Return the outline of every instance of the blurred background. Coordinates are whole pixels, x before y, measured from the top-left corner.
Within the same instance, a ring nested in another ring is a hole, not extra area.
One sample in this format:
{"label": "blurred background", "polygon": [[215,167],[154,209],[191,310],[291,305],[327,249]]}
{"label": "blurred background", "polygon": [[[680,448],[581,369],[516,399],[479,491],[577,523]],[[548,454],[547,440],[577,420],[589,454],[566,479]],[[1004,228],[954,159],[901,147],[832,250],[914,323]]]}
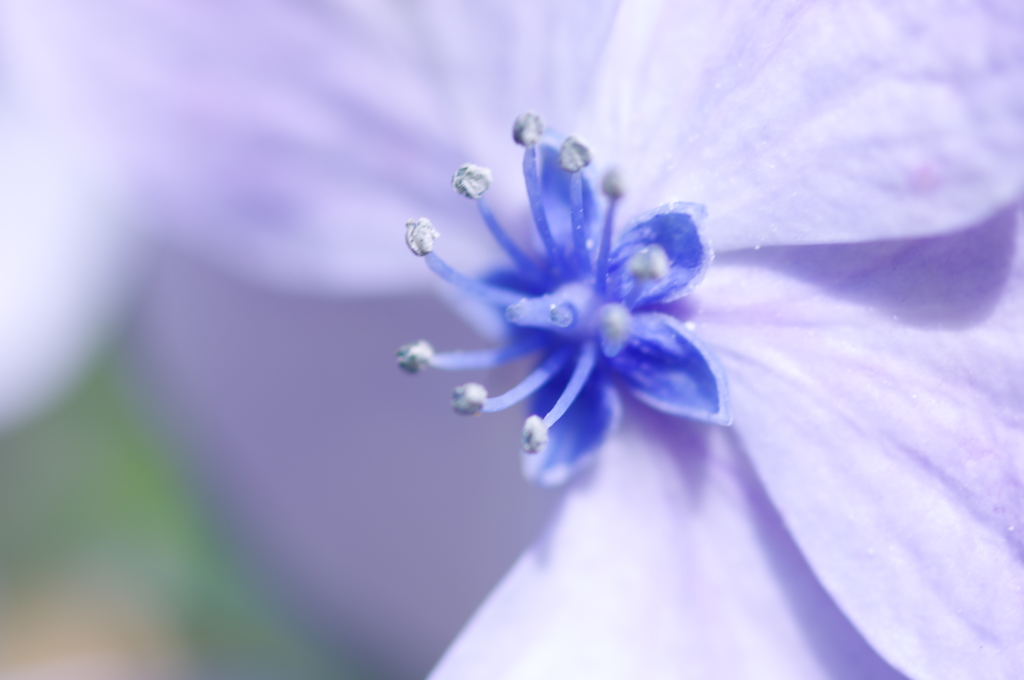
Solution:
{"label": "blurred background", "polygon": [[[233,276],[189,254],[165,246],[150,249],[124,308],[66,392],[0,437],[0,678],[339,678],[394,679],[422,677],[489,591],[539,529],[554,499],[523,482],[508,442],[516,442],[519,417],[458,420],[446,404],[452,376],[428,373],[412,378],[394,367],[393,348],[428,331],[439,346],[482,346],[482,341],[431,296],[344,301],[276,292]],[[513,369],[491,380],[512,383]]]}
{"label": "blurred background", "polygon": [[[364,69],[344,51],[362,50],[383,63],[396,55],[402,25],[371,7],[355,19],[325,3],[267,2],[252,23],[246,5],[108,0],[87,6],[57,0],[0,0],[0,679],[77,680],[134,678],[403,680],[424,677],[475,609],[542,527],[556,497],[524,482],[518,468],[519,413],[514,410],[487,418],[459,419],[448,406],[452,385],[484,376],[405,375],[396,368],[394,350],[406,342],[428,337],[439,348],[476,348],[487,344],[429,291],[399,297],[343,295],[289,292],[213,263],[202,247],[187,249],[165,235],[179,227],[216,235],[225,214],[245,233],[255,218],[287,235],[291,216],[321,215],[305,200],[322,199],[345,216],[345,162],[322,166],[321,150],[276,98],[295,82],[297,102],[323,106],[335,153],[375,120],[343,99],[303,90],[303,75],[322,65],[324,83],[369,88],[359,95],[374,98],[386,80],[360,78]],[[444,154],[430,186],[468,216],[473,210],[445,187],[454,161]],[[524,366],[512,366],[486,378],[496,391],[515,383]],[[399,220],[388,219],[401,260],[393,276],[406,272]],[[232,138],[238,117],[250,113],[253,129]],[[410,205],[420,206],[425,194],[409,190]],[[407,206],[379,201],[405,218]],[[410,144],[397,140],[393,152],[406,155]],[[166,206],[183,207],[171,225]],[[267,39],[279,49],[267,63]],[[363,41],[368,25],[381,40]],[[503,134],[500,148],[516,152]]]}

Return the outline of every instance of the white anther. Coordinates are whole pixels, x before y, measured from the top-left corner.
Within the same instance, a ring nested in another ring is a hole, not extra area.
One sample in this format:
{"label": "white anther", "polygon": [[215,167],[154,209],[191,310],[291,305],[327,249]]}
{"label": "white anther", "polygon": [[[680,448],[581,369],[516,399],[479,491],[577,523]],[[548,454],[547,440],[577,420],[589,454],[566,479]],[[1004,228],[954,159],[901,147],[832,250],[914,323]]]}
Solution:
{"label": "white anther", "polygon": [[399,367],[405,371],[412,374],[417,373],[430,365],[434,355],[434,351],[430,343],[424,340],[419,341],[401,346],[396,353]]}
{"label": "white anther", "polygon": [[603,337],[611,344],[620,344],[628,338],[631,330],[632,322],[631,313],[625,305],[618,303],[609,303],[600,308],[600,330]]}
{"label": "white anther", "polygon": [[543,119],[541,116],[533,112],[527,111],[517,117],[513,127],[513,137],[516,143],[525,147],[533,146],[541,140],[545,127]]}
{"label": "white anther", "polygon": [[653,244],[636,252],[628,261],[627,266],[629,271],[635,279],[641,281],[658,280],[667,275],[670,267],[670,262],[667,254],[663,247],[657,244]]}
{"label": "white anther", "polygon": [[617,199],[623,196],[625,192],[625,183],[621,173],[617,168],[613,168],[604,174],[602,181],[602,190],[605,195],[613,199]]}
{"label": "white anther", "polygon": [[563,142],[559,152],[559,163],[562,168],[568,172],[578,172],[590,164],[592,159],[591,151],[586,143],[577,137],[570,136]]}
{"label": "white anther", "polygon": [[457,170],[452,179],[452,186],[460,194],[471,199],[477,199],[486,192],[492,181],[492,174],[490,169],[472,164],[465,164]]}
{"label": "white anther", "polygon": [[549,435],[548,428],[541,417],[534,415],[530,415],[525,421],[522,436],[522,449],[527,453],[537,453],[543,451],[546,447],[549,441]]}
{"label": "white anther", "polygon": [[482,384],[470,382],[457,387],[453,391],[451,405],[456,412],[463,415],[474,415],[480,412],[488,396],[486,388]]}
{"label": "white anther", "polygon": [[416,255],[422,257],[432,252],[435,240],[440,236],[439,232],[435,229],[430,220],[426,218],[420,218],[415,220],[411,219],[406,222],[406,242],[411,251]]}

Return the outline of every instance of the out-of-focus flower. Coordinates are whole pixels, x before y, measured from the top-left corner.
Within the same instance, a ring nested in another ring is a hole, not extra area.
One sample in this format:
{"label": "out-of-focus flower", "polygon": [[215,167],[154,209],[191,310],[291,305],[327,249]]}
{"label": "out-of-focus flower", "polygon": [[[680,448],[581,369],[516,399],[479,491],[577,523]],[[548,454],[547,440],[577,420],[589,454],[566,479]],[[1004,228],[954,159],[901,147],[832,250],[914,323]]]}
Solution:
{"label": "out-of-focus flower", "polygon": [[98,167],[85,163],[84,156],[33,107],[15,64],[5,61],[0,50],[0,429],[30,416],[59,395],[77,378],[105,334],[125,293],[131,262],[138,246],[113,184]]}
{"label": "out-of-focus flower", "polygon": [[[726,368],[735,423],[732,430],[636,415],[605,449],[593,475],[574,485],[549,534],[519,562],[443,661],[436,677],[887,677],[894,666],[912,678],[1015,677],[1024,663],[1024,596],[1019,405],[1024,394],[1018,339],[1024,331],[1024,271],[1013,204],[1024,190],[1024,10],[1012,1],[972,4],[624,3],[613,5],[519,3],[344,6],[327,3],[92,3],[85,11],[69,0],[14,4],[23,31],[57,35],[47,68],[57,91],[81,91],[91,103],[91,117],[114,132],[169,231],[282,281],[348,291],[395,290],[420,282],[396,244],[395,226],[420,213],[443,225],[455,265],[494,262],[444,185],[452,169],[468,159],[491,164],[497,177],[512,176],[506,125],[526,107],[544,111],[561,129],[584,134],[636,187],[623,201],[623,215],[679,199],[707,205],[706,233],[719,256],[685,312]],[[494,211],[524,225],[506,183],[495,183]]]}

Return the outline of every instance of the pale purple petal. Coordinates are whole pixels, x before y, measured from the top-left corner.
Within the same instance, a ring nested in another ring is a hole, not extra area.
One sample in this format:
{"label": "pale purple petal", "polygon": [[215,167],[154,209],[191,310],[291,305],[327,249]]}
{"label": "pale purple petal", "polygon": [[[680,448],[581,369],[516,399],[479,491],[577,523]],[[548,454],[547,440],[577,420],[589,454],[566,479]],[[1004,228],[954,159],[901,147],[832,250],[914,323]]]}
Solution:
{"label": "pale purple petal", "polygon": [[708,342],[727,368],[737,431],[788,527],[826,588],[876,650],[914,678],[1019,678],[1024,664],[1024,402],[1024,256],[1021,252],[1019,217],[1011,210],[963,233],[917,241],[834,246],[770,248],[719,258],[697,295],[696,332]]}
{"label": "pale purple petal", "polygon": [[467,160],[494,168],[495,181],[488,195],[500,216],[522,231],[527,208],[519,164],[521,149],[510,139],[513,119],[526,108],[537,109],[557,126],[575,119],[610,23],[614,3],[479,2],[458,0],[421,3],[162,0],[141,3],[130,0],[25,0],[6,3],[8,42],[58,110],[116,146],[159,222],[173,234],[227,257],[234,264],[293,285],[380,292],[420,285],[429,275],[409,259],[401,238],[406,219],[429,215],[444,236],[439,246],[454,264],[493,262],[498,256],[471,202],[451,191],[450,177]]}
{"label": "pale purple petal", "polygon": [[622,4],[582,127],[605,161],[621,162],[632,193],[624,214],[634,214],[671,200],[695,201],[708,207],[708,236],[716,250],[767,244],[849,242],[940,233],[972,224],[1018,196],[1024,186],[1024,5],[1019,0],[900,2],[883,1],[811,3],[800,0],[711,2],[700,0],[654,3],[637,0]]}
{"label": "pale purple petal", "polygon": [[875,654],[833,604],[809,570],[767,498],[729,430],[648,413],[641,426],[617,436],[600,453],[593,474],[576,482],[546,535],[524,555],[480,609],[433,673],[431,680],[563,680],[567,678],[678,680],[781,678],[852,680],[902,678]]}

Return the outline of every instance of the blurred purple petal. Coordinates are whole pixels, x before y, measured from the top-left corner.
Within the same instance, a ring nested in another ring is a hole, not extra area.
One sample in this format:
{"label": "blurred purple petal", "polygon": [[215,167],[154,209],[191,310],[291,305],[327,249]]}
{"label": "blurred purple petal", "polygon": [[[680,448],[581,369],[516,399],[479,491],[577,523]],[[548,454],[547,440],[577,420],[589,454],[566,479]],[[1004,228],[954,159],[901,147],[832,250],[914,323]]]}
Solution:
{"label": "blurred purple petal", "polygon": [[482,263],[497,256],[469,201],[450,191],[450,177],[461,164],[471,160],[493,167],[497,181],[488,196],[500,214],[525,218],[518,149],[511,141],[511,122],[526,106],[542,110],[554,123],[574,121],[612,18],[613,3],[480,2],[390,3],[332,3],[280,0],[209,2],[201,0],[99,0],[86,6],[75,0],[31,0],[9,3],[7,32],[16,54],[61,111],[117,145],[141,189],[152,202],[152,216],[172,233],[220,254],[234,265],[291,285],[357,291],[408,290],[428,279],[425,271],[409,265],[400,232],[405,220],[428,213],[445,236],[446,252],[457,262]]}
{"label": "blurred purple petal", "polygon": [[1024,663],[1024,468],[1020,455],[1024,434],[1024,373],[1020,369],[1020,349],[1024,331],[1024,259],[1020,253],[1020,216],[1009,209],[983,225],[958,234],[908,242],[761,249],[720,258],[699,291],[696,326],[727,367],[737,428],[769,493],[821,581],[874,647],[908,675],[921,678],[970,677],[1017,678]]}
{"label": "blurred purple petal", "polygon": [[113,193],[94,168],[85,167],[60,137],[24,109],[10,105],[10,92],[6,90],[7,105],[0,110],[0,428],[31,415],[63,393],[91,360],[125,297],[123,288],[128,280],[136,245],[124,215],[116,213]]}
{"label": "blurred purple petal", "polygon": [[849,242],[940,233],[973,224],[1020,195],[1024,185],[1024,7],[1020,0],[905,2],[808,3],[803,1],[665,2],[656,6],[639,1],[622,3],[580,128],[609,160],[621,163],[631,189],[624,214],[634,214],[672,200],[694,201],[708,207],[707,233],[716,251],[765,244]]}
{"label": "blurred purple petal", "polygon": [[[643,429],[627,430],[603,449],[592,474],[575,482],[547,534],[524,555],[480,609],[432,674],[431,680],[524,679],[536,680],[645,678],[683,680],[769,678],[852,680],[897,680],[901,677],[874,653],[824,592],[794,545],[730,431],[649,413],[637,419]],[[629,418],[638,417],[635,402]]]}

